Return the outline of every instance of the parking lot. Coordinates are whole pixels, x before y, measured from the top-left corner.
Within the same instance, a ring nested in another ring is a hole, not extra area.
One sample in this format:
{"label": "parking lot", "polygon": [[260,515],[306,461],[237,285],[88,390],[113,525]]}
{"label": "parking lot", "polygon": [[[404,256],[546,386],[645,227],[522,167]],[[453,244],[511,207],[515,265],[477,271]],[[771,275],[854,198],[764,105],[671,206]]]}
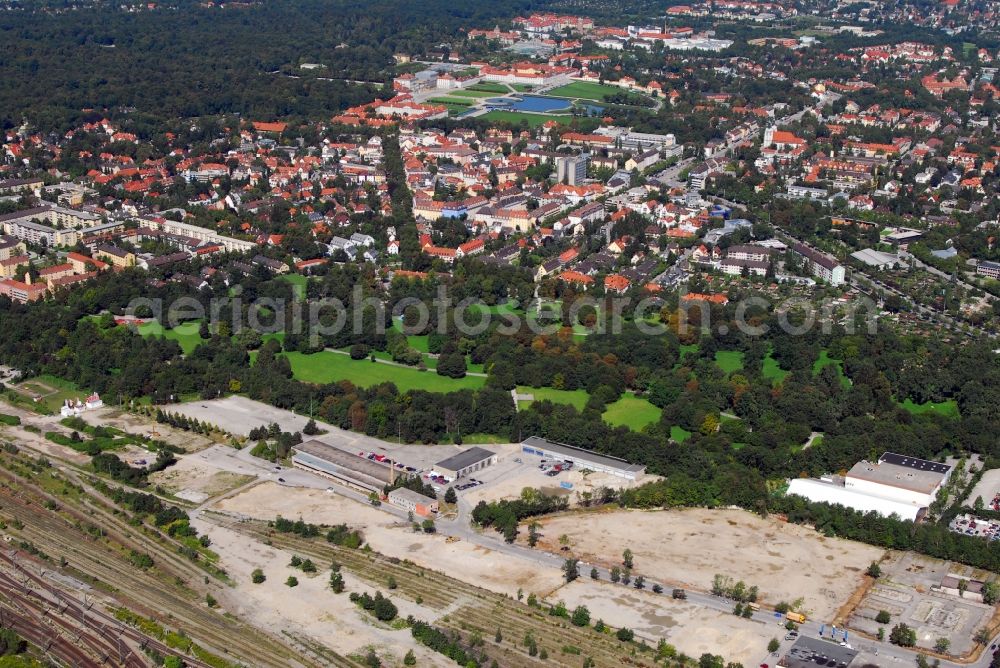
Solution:
{"label": "parking lot", "polygon": [[969,514],[963,514],[954,518],[949,524],[949,529],[954,532],[990,540],[997,540],[1000,536],[1000,521],[983,519],[975,517]]}
{"label": "parking lot", "polygon": [[[910,553],[895,553],[881,564],[883,576],[871,589],[849,619],[850,628],[876,636],[880,627],[888,634],[892,627],[901,621],[917,631],[917,647],[932,648],[939,638],[948,638],[950,645],[950,654],[965,655],[973,649],[972,637],[978,629],[988,624],[994,608],[971,599],[942,591],[939,586],[946,576],[955,575],[971,579],[980,579],[988,575],[960,565]],[[891,620],[883,625],[875,621],[876,615],[883,610],[890,614]]]}

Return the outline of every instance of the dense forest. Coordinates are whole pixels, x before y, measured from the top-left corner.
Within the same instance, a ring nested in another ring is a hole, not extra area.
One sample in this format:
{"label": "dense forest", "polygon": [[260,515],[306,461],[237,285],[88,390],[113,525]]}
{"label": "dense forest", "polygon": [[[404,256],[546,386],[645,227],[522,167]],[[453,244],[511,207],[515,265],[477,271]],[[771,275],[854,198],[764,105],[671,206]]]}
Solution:
{"label": "dense forest", "polygon": [[[697,482],[703,498],[743,504],[736,496],[764,494],[765,479],[837,471],[888,447],[926,459],[964,450],[1000,457],[990,426],[998,421],[1000,370],[990,341],[951,345],[918,337],[901,337],[885,326],[871,334],[834,329],[795,336],[783,334],[772,312],[752,316],[773,326],[765,337],[684,335],[685,348],[673,330],[652,337],[627,323],[620,334],[594,334],[577,341],[566,328],[541,336],[523,325],[511,335],[498,333],[498,321],[476,336],[459,333],[450,312],[432,338],[434,347],[446,355],[459,350],[489,373],[485,389],[442,394],[415,391],[403,394],[390,384],[359,389],[346,381],[317,386],[294,380],[284,349],[308,354],[325,346],[393,351],[395,332],[378,333],[377,324],[405,294],[428,300],[435,291],[433,274],[427,284],[393,285],[387,313],[364,310],[363,327],[331,335],[286,334],[284,343],[245,330],[234,335],[227,325],[203,333],[203,344],[184,357],[175,341],[142,337],[112,322],[84,317],[105,309],[120,313],[131,298],[150,291],[141,271],[99,278],[89,289],[69,293],[63,300],[24,306],[7,303],[0,310],[0,361],[32,373],[52,373],[114,397],[151,396],[156,403],[192,393],[208,398],[235,391],[283,407],[306,411],[317,405],[317,416],[334,424],[381,437],[401,435],[404,440],[434,442],[456,433],[486,432],[517,439],[535,434],[645,463],[653,473],[687,475]],[[347,304],[375,293],[376,277],[350,266],[336,267],[309,283],[309,299],[333,295]],[[601,412],[626,391],[636,392],[664,410],[662,421],[637,432],[603,423]],[[583,410],[542,401],[516,413],[508,395],[514,385],[586,390],[590,398]],[[517,295],[498,294],[482,264],[468,261],[450,280],[453,293],[494,303]],[[291,309],[290,287],[286,282],[251,276],[244,283],[245,297],[285,297]],[[960,417],[929,413],[915,415],[899,406],[905,398],[917,403],[955,399]],[[716,351],[742,352],[742,367],[726,374],[715,362]],[[185,295],[208,302],[208,295],[169,282],[160,292],[165,299]],[[720,309],[712,316],[737,331],[732,310]],[[693,433],[684,443],[673,443],[670,430],[677,425]],[[826,434],[820,446],[800,449],[812,430]],[[782,367],[784,379],[763,374],[764,362]],[[661,317],[674,324],[674,306],[665,301]],[[822,354],[842,363],[813,368]],[[739,418],[720,421],[722,412]],[[439,325],[432,319],[425,332]]]}
{"label": "dense forest", "polygon": [[[245,7],[206,7],[194,2],[150,11],[130,12],[107,6],[89,7],[70,12],[25,11],[0,13],[0,129],[27,121],[46,129],[68,127],[88,117],[150,116],[160,119],[234,113],[265,120],[295,117],[328,117],[347,106],[371,100],[382,87],[349,83],[343,79],[391,83],[395,52],[422,54],[440,41],[453,39],[461,28],[486,25],[545,5],[533,0],[453,3],[436,0],[299,0],[295,2],[267,2]],[[281,67],[297,68],[302,62],[323,63],[327,80],[294,78],[278,73]]]}

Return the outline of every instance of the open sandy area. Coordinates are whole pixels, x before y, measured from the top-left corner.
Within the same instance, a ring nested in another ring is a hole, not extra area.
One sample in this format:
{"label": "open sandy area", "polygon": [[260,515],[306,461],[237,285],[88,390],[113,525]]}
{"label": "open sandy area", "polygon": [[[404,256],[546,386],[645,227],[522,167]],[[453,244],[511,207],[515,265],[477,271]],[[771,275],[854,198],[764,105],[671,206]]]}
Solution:
{"label": "open sandy area", "polygon": [[[82,466],[90,461],[90,457],[65,446],[59,445],[43,437],[46,431],[57,431],[69,434],[68,430],[60,425],[58,416],[42,416],[5,402],[0,402],[0,412],[19,417],[22,425],[16,426],[0,425],[0,438],[12,442],[16,445],[24,445],[47,455],[65,460]],[[29,427],[37,429],[37,433],[24,428]]]}
{"label": "open sandy area", "polygon": [[[3,413],[18,416],[22,422],[21,426],[0,425],[0,436],[17,443],[21,443],[49,455],[82,465],[91,461],[89,456],[44,438],[44,432],[54,431],[68,435],[71,430],[62,425],[60,415],[40,415],[1,401]],[[161,425],[149,418],[134,415],[118,409],[105,407],[100,409],[83,413],[80,417],[91,425],[114,427],[133,434],[139,434],[162,440],[190,452],[202,449],[214,443],[206,437]],[[153,460],[156,455],[141,448],[131,447],[116,453],[132,463],[140,459]],[[28,431],[25,426],[36,428],[40,433]]]}
{"label": "open sandy area", "polygon": [[157,423],[154,419],[114,408],[106,407],[95,411],[90,411],[81,416],[91,424],[114,427],[133,434],[139,434],[159,440],[181,448],[188,452],[196,452],[214,444],[214,441],[206,436],[170,427],[169,425]]}
{"label": "open sandy area", "polygon": [[653,645],[662,637],[679,651],[695,658],[707,653],[725,656],[727,661],[738,661],[749,667],[753,661],[766,653],[768,634],[778,635],[782,629],[765,629],[764,623],[744,619],[725,612],[715,611],[684,601],[673,600],[669,597],[618,585],[581,578],[561,588],[549,597],[550,601],[562,600],[571,611],[579,605],[585,605],[590,612],[592,620],[600,619],[614,627],[626,626]]}
{"label": "open sandy area", "polygon": [[[289,566],[292,554],[266,545],[232,530],[211,523],[195,520],[195,526],[210,536],[215,550],[221,555],[221,565],[235,582],[235,588],[219,587],[213,594],[220,603],[221,608],[279,636],[282,632],[307,636],[343,655],[365,653],[369,647],[375,649],[386,665],[400,665],[407,650],[413,649],[420,665],[434,665],[440,656],[414,641],[408,629],[395,630],[380,622],[349,601],[348,592],[374,592],[373,588],[344,571],[346,591],[338,596],[329,589],[329,564],[317,564],[319,571],[311,576]],[[382,591],[396,603],[401,618],[411,614],[420,619],[434,619],[435,613],[389,591]],[[256,585],[251,582],[251,572],[257,568],[262,569],[267,580]],[[297,587],[289,587],[284,583],[289,576],[295,576],[299,583]]]}
{"label": "open sandy area", "polygon": [[[19,446],[25,446],[49,456],[65,460],[78,465],[88,464],[91,458],[68,447],[59,445],[48,440],[41,434],[37,434],[24,429],[24,425],[30,423],[22,417],[22,426],[0,426],[0,438],[11,442]],[[4,411],[12,413],[14,411]]]}
{"label": "open sandy area", "polygon": [[541,548],[559,552],[558,536],[565,534],[569,537],[573,554],[585,560],[610,567],[620,563],[622,551],[627,547],[634,553],[634,573],[700,590],[709,590],[715,574],[720,573],[759,587],[761,603],[770,604],[802,598],[806,612],[820,618],[831,617],[861,583],[863,574],[870,563],[881,558],[885,550],[849,541],[824,537],[809,528],[785,523],[773,518],[764,519],[741,510],[688,509],[668,511],[619,511],[563,514],[543,519]]}
{"label": "open sandy area", "polygon": [[324,490],[291,488],[266,481],[215,504],[214,508],[251,517],[270,520],[279,515],[312,523],[335,524],[343,523],[361,529],[372,549],[386,555],[409,560],[424,567],[447,573],[496,592],[516,595],[518,589],[541,593],[553,590],[563,581],[559,569],[533,566],[502,555],[492,550],[462,541],[447,543],[444,536],[415,533],[408,524],[376,509]]}
{"label": "open sandy area", "polygon": [[[656,476],[646,476],[640,481],[631,481],[606,473],[593,472],[585,474],[579,469],[563,472],[555,477],[550,477],[537,468],[537,458],[524,458],[525,465],[513,463],[513,456],[509,456],[497,466],[478,475],[487,485],[473,488],[462,492],[463,497],[474,507],[481,499],[488,502],[519,497],[525,487],[534,488],[549,496],[567,496],[572,504],[579,504],[590,495],[596,496],[598,490],[602,487],[607,487],[619,489],[626,488],[656,479]],[[564,482],[573,486],[568,489],[561,486]]]}
{"label": "open sandy area", "polygon": [[175,465],[151,475],[150,482],[156,486],[161,486],[182,498],[197,502],[225,493],[255,479],[254,476],[227,471],[220,471],[206,466],[203,460],[198,461],[192,457],[180,457]]}

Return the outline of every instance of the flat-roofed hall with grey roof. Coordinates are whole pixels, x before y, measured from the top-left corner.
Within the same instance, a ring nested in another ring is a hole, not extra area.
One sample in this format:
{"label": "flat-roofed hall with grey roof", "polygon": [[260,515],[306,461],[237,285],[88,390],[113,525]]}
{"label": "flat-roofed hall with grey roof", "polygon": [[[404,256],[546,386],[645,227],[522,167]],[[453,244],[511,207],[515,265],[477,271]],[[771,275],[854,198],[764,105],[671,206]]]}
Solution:
{"label": "flat-roofed hall with grey roof", "polygon": [[456,478],[459,478],[497,463],[497,457],[495,453],[480,447],[472,447],[435,464],[435,468],[439,473]]}
{"label": "flat-roofed hall with grey roof", "polygon": [[382,489],[390,483],[394,474],[389,466],[375,462],[313,439],[294,446],[292,460],[294,465],[334,479],[343,484],[371,492],[381,493]]}
{"label": "flat-roofed hall with grey roof", "polygon": [[583,468],[609,473],[627,479],[634,480],[642,476],[645,472],[645,466],[637,464],[632,464],[625,460],[613,456],[605,455],[589,450],[551,441],[534,435],[522,442],[522,452],[526,454],[547,457],[569,461]]}
{"label": "flat-roofed hall with grey roof", "polygon": [[814,638],[802,635],[777,663],[777,665],[786,668],[848,668],[858,655],[858,651],[852,648],[839,645],[839,643],[819,638]]}

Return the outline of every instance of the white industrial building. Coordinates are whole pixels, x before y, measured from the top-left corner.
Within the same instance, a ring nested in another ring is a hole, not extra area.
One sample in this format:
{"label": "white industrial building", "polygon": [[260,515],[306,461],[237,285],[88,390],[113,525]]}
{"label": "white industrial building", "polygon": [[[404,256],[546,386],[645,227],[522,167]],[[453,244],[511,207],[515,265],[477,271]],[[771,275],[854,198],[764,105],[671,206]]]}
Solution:
{"label": "white industrial building", "polygon": [[901,263],[899,256],[895,254],[887,253],[866,248],[852,253],[851,257],[869,266],[879,269],[883,269],[892,268]]}
{"label": "white industrial building", "polygon": [[383,488],[394,483],[394,471],[390,465],[369,460],[320,441],[313,439],[294,446],[292,453],[292,461],[294,466],[333,480],[339,483],[366,493],[381,494]]}
{"label": "white industrial building", "polygon": [[921,518],[947,480],[952,470],[950,465],[887,452],[876,462],[860,461],[842,478],[834,476],[818,480],[812,479],[792,479],[787,493],[801,496],[811,501],[842,505],[865,513],[873,511],[887,517],[894,514],[905,520],[917,521]]}
{"label": "white industrial building", "polygon": [[898,515],[901,520],[916,521],[921,508],[913,505],[867,494],[849,489],[843,485],[831,480],[804,478],[790,480],[787,493],[803,497],[813,502],[844,506],[865,513],[874,511],[883,516]]}
{"label": "white industrial building", "polygon": [[421,516],[427,516],[437,513],[439,508],[438,501],[425,495],[405,487],[400,487],[389,492],[387,498],[390,503]]}
{"label": "white industrial building", "polygon": [[924,507],[929,506],[934,500],[937,493],[947,479],[952,469],[949,465],[886,452],[876,463],[860,462],[853,467],[845,477],[845,487],[864,493]]}

